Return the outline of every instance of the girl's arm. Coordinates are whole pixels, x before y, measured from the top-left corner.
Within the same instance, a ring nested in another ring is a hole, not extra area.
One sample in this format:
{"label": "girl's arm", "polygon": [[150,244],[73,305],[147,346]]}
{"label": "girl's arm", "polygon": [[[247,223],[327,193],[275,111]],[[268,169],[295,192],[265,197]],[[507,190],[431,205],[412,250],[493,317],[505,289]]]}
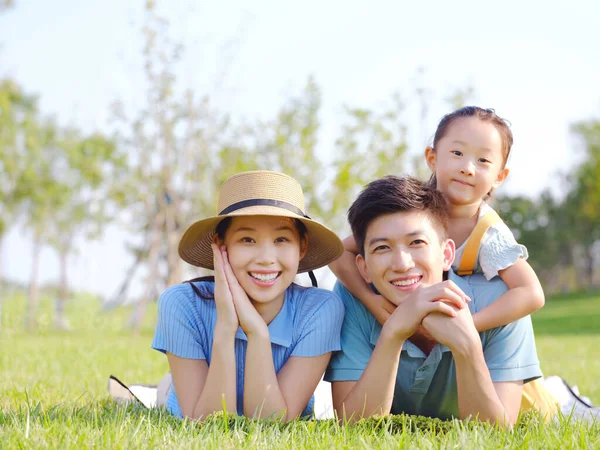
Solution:
{"label": "girl's arm", "polygon": [[385,323],[391,314],[396,309],[394,305],[382,296],[375,294],[371,288],[364,280],[360,274],[356,265],[356,256],[359,252],[352,235],[343,240],[345,250],[342,256],[335,261],[329,264],[329,267],[340,282],[358,299],[363,303],[381,325]]}
{"label": "girl's arm", "polygon": [[544,306],[545,298],[542,287],[536,274],[527,261],[519,257],[514,264],[507,268],[498,272],[499,275],[510,289],[488,306],[472,316],[476,327],[479,332],[509,324],[534,312]]}

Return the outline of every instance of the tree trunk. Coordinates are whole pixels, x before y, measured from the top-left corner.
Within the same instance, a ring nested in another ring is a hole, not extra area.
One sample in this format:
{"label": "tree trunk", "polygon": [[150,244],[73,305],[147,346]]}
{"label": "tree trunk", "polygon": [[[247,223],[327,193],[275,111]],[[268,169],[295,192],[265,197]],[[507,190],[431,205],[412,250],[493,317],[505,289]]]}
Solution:
{"label": "tree trunk", "polygon": [[109,311],[118,306],[122,304],[124,301],[123,297],[126,295],[127,291],[135,273],[138,268],[142,263],[142,259],[147,258],[147,250],[142,251],[137,251],[134,261],[127,271],[124,278],[116,292],[104,305],[104,310]]}
{"label": "tree trunk", "polygon": [[167,287],[180,283],[182,280],[182,267],[178,252],[178,245],[179,235],[176,211],[176,204],[173,200],[173,203],[169,204],[166,209],[166,217],[167,249],[168,268]]}
{"label": "tree trunk", "polygon": [[68,257],[68,246],[66,246],[61,248],[59,253],[60,267],[60,283],[59,290],[55,305],[55,328],[62,330],[70,330],[71,328],[69,323],[64,314],[66,304],[69,294],[68,275],[67,271]]}
{"label": "tree trunk", "polygon": [[39,288],[38,284],[39,266],[41,251],[41,235],[37,232],[34,237],[33,248],[33,254],[31,275],[29,287],[27,308],[25,322],[25,327],[28,329],[33,329],[37,327],[37,312],[39,300]]}
{"label": "tree trunk", "polygon": [[149,299],[154,295],[154,289],[159,273],[158,267],[161,242],[162,229],[164,224],[165,212],[161,212],[156,215],[152,228],[150,238],[150,246],[148,256],[148,277],[146,283],[146,291],[138,303],[133,317],[132,326],[135,334],[139,334]]}
{"label": "tree trunk", "polygon": [[586,285],[586,290],[592,290],[594,286],[594,258],[593,245],[588,245],[585,252],[585,266],[586,280],[587,278]]}

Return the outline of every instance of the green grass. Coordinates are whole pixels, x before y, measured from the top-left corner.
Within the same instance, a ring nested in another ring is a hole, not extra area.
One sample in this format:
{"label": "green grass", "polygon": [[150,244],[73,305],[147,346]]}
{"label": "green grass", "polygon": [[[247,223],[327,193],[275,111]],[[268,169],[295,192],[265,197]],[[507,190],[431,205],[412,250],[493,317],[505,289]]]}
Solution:
{"label": "green grass", "polygon": [[[286,424],[215,415],[202,425],[178,420],[159,410],[149,411],[134,405],[117,405],[106,396],[107,375],[114,374],[126,382],[156,383],[167,371],[166,358],[150,349],[155,313],[152,304],[140,336],[134,336],[124,327],[132,311],[128,307],[105,313],[93,298],[83,296],[67,306],[73,332],[59,332],[51,330],[52,310],[50,299],[44,299],[40,305],[39,330],[32,334],[23,332],[24,298],[13,294],[4,304],[3,328],[0,336],[0,448],[74,448],[89,447],[114,448],[374,448],[600,448],[600,425],[569,422],[566,418],[557,423],[545,425],[534,415],[525,416],[513,432],[500,431],[486,424],[458,421],[445,422],[406,415],[369,419],[353,426],[340,426],[334,421],[296,421]],[[600,362],[593,357],[600,345],[600,319],[600,296],[581,296],[548,300],[546,307],[533,317],[542,368],[545,374],[559,375],[575,385],[596,404],[600,404]]]}

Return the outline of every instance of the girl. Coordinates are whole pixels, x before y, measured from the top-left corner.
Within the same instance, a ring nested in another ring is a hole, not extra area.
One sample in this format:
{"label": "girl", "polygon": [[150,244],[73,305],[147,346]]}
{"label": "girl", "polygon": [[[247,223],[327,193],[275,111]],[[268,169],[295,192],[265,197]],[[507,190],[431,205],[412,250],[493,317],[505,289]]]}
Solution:
{"label": "girl", "polygon": [[[509,174],[506,164],[513,142],[512,134],[507,123],[492,110],[475,107],[464,107],[443,117],[437,128],[432,145],[425,150],[426,161],[433,173],[432,181],[445,195],[450,204],[451,214],[449,232],[457,247],[453,269],[460,275],[474,271],[483,273],[488,280],[499,275],[510,289],[490,306],[474,314],[473,318],[479,332],[508,324],[536,311],[543,306],[545,301],[543,291],[536,274],[526,260],[528,254],[525,247],[518,244],[509,228],[503,222],[498,221],[485,228],[481,243],[475,238],[475,253],[477,257],[471,266],[461,261],[468,240],[480,220],[494,216],[493,210],[486,202],[493,190],[500,186]],[[329,266],[335,275],[354,295],[362,301],[382,325],[394,309],[394,305],[372,291],[359,274],[354,261],[358,252],[353,237],[344,240],[345,254]]]}
{"label": "girl", "polygon": [[340,350],[340,331],[344,313],[342,301],[327,290],[301,287],[292,282],[297,273],[309,271],[330,263],[343,253],[343,245],[335,233],[305,215],[303,190],[293,178],[277,172],[255,171],[234,175],[222,185],[219,195],[217,215],[194,223],[187,230],[179,243],[179,253],[183,260],[196,266],[214,270],[214,279],[202,278],[171,287],[160,296],[157,328],[152,347],[167,355],[173,381],[166,403],[167,409],[177,416],[201,419],[216,411],[226,410],[252,417],[292,419],[311,413],[313,393],[326,368],[332,351]]}

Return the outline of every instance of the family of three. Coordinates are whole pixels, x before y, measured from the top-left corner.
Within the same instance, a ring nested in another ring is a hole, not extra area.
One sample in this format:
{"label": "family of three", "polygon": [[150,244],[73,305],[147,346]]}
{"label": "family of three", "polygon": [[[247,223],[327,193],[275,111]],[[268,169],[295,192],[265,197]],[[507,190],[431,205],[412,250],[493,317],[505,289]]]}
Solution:
{"label": "family of three", "polygon": [[[473,418],[509,426],[516,422],[526,384],[541,376],[529,314],[543,305],[544,297],[535,274],[526,261],[527,253],[501,221],[489,220],[491,209],[485,201],[509,174],[505,165],[513,141],[509,127],[493,111],[467,106],[444,117],[425,156],[434,176],[427,184],[409,177],[389,176],[369,183],[351,205],[347,216],[353,235],[342,242],[335,233],[307,215],[301,186],[289,175],[266,171],[245,172],[230,177],[220,189],[216,216],[197,221],[186,230],[178,246],[181,258],[192,265],[214,270],[214,277],[198,278],[170,288],[160,296],[157,328],[152,347],[166,354],[173,379],[165,407],[176,416],[200,419],[222,409],[251,417],[291,419],[312,413],[314,391],[322,377],[331,382],[334,409],[340,419],[355,420],[376,414],[405,413],[444,418]],[[339,279],[333,291],[294,284],[295,275],[328,265]],[[465,259],[472,269],[462,274]]]}

